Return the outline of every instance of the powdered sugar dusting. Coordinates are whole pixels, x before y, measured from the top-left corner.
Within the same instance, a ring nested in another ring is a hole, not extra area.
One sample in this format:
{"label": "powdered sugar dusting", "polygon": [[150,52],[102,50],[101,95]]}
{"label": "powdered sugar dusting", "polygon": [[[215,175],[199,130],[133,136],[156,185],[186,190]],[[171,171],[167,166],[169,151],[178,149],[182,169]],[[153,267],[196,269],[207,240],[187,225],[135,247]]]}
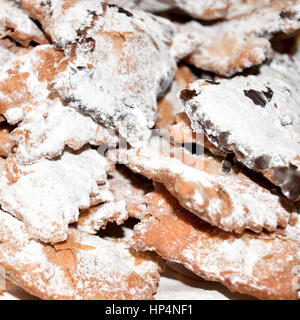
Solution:
{"label": "powdered sugar dusting", "polygon": [[299,248],[299,237],[288,237],[279,233],[269,234],[262,233],[258,235],[251,233],[244,233],[240,236],[229,234],[195,220],[185,211],[179,205],[168,193],[159,187],[156,192],[149,195],[149,206],[148,213],[142,222],[135,227],[135,246],[142,250],[154,250],[167,259],[184,264],[184,266],[198,275],[208,280],[221,282],[231,290],[253,295],[262,299],[297,299],[296,288],[292,285],[295,276],[294,272],[299,263],[297,252]]}
{"label": "powdered sugar dusting", "polygon": [[91,118],[80,113],[73,108],[67,106],[63,106],[59,99],[55,99],[54,101],[48,100],[40,103],[38,107],[27,113],[17,129],[14,130],[11,136],[18,144],[18,148],[16,154],[19,161],[23,163],[30,163],[43,158],[53,158],[61,154],[66,146],[70,147],[75,150],[78,150],[88,143],[95,145],[100,145],[106,143],[109,145],[116,145],[118,138],[112,131],[99,125]]}
{"label": "powdered sugar dusting", "polygon": [[[258,65],[272,56],[272,50],[271,45],[268,40],[275,33],[281,32],[289,34],[299,29],[300,5],[298,0],[290,1],[267,1],[228,1],[226,15],[232,19],[206,26],[194,21],[189,22],[181,25],[177,23],[177,30],[172,47],[172,55],[178,60],[187,57],[187,62],[201,69],[228,76],[241,71],[254,65]],[[192,1],[197,6],[199,4]]]}
{"label": "powdered sugar dusting", "polygon": [[27,46],[29,45],[30,41],[34,40],[36,42],[42,44],[48,43],[47,39],[42,32],[28,16],[25,12],[13,5],[12,3],[5,0],[1,0],[0,3],[1,8],[0,15],[0,37],[7,35],[14,39],[22,45]]}
{"label": "powdered sugar dusting", "polygon": [[241,71],[254,65],[259,65],[267,58],[271,57],[272,50],[269,41],[263,38],[259,38],[242,32],[239,27],[229,30],[221,24],[217,24],[212,26],[204,26],[197,22],[193,21],[182,25],[178,25],[172,48],[172,53],[177,60],[188,56],[187,61],[198,68],[209,71],[228,76]]}
{"label": "powdered sugar dusting", "polygon": [[[139,266],[135,266],[135,254],[130,251],[128,245],[103,239],[70,229],[69,240],[65,243],[60,244],[54,248],[31,239],[21,222],[5,213],[0,211],[0,237],[1,241],[0,264],[6,266],[8,271],[7,276],[32,294],[45,299],[149,299],[155,291],[159,276],[160,267],[159,260],[147,254]],[[8,239],[5,234],[11,235]]]}
{"label": "powdered sugar dusting", "polygon": [[[36,47],[25,54],[10,60],[0,71],[0,112],[5,115],[6,118],[9,123],[14,124],[22,120],[27,111],[39,104],[42,101],[47,99],[50,93],[48,89],[48,81],[52,79],[58,63],[62,57],[62,53],[57,51],[51,45],[44,45]],[[11,90],[7,90],[7,88],[11,88]]]}
{"label": "powdered sugar dusting", "polygon": [[64,12],[60,4],[55,1],[51,5],[51,17],[46,8],[44,14],[46,18],[42,23],[58,47],[64,49],[66,54],[73,58],[66,70],[55,77],[55,86],[62,98],[73,107],[91,115],[94,119],[113,129],[117,129],[122,135],[128,137],[129,142],[134,144],[150,136],[150,128],[154,126],[156,105],[156,98],[162,94],[170,84],[174,70],[174,61],[169,54],[169,48],[172,38],[172,25],[168,21],[140,11],[125,12],[119,11],[118,7],[103,4],[93,1],[77,1],[75,5]]}
{"label": "powdered sugar dusting", "polygon": [[96,207],[88,208],[84,213],[84,219],[79,218],[78,229],[86,232],[92,234],[96,234],[100,229],[104,229],[108,222],[115,222],[120,226],[128,217],[128,213],[126,209],[126,204],[124,200],[116,201],[118,200],[114,200],[109,202],[101,204]]}
{"label": "powdered sugar dusting", "polygon": [[95,151],[87,149],[77,154],[65,151],[61,158],[57,160],[40,160],[39,162],[26,166],[18,165],[19,176],[17,181],[13,183],[7,179],[7,169],[5,161],[2,162],[0,193],[0,201],[3,209],[23,220],[35,238],[39,239],[45,242],[56,242],[65,240],[68,232],[68,224],[78,221],[79,209],[89,208],[90,204],[90,196],[96,198],[99,193],[99,189],[98,184],[104,184],[106,180],[106,172],[109,168],[107,160]]}
{"label": "powdered sugar dusting", "polygon": [[[270,67],[264,67],[261,76],[237,77],[230,80],[220,80],[219,84],[203,86],[207,82],[200,80],[190,85],[188,90],[194,93],[192,98],[183,102],[187,113],[191,120],[192,127],[196,132],[200,132],[204,129],[207,136],[211,142],[225,151],[234,151],[241,162],[252,169],[262,171],[269,168],[288,167],[290,163],[298,167],[298,158],[300,153],[299,122],[300,116],[298,106],[300,102],[298,86],[299,68],[297,60],[293,60],[287,68],[282,68],[284,72],[278,69],[276,59]],[[283,186],[283,192],[292,199],[297,199],[297,187],[292,193],[293,183],[288,181],[289,185]],[[287,113],[292,122],[284,123]],[[258,164],[258,159],[265,159],[263,164]],[[276,185],[276,178],[268,176]],[[261,97],[260,103],[255,97]],[[224,139],[219,138],[223,135]]]}
{"label": "powdered sugar dusting", "polygon": [[[116,153],[112,152],[109,156],[113,161],[118,161],[130,167],[133,171],[141,173],[154,180],[164,184],[167,189],[178,199],[182,206],[208,222],[221,228],[226,231],[233,231],[240,233],[248,228],[259,233],[264,228],[272,231],[279,225],[285,227],[289,220],[292,210],[296,210],[291,203],[289,211],[284,207],[280,197],[261,187],[241,173],[222,174],[221,162],[205,155],[194,156],[182,149],[177,148],[172,149],[173,154],[181,156],[181,160],[165,155],[166,149],[161,146],[162,142],[158,139],[153,139],[151,145],[147,145],[139,150],[120,150]],[[194,164],[202,164],[202,167],[193,167]],[[160,147],[165,152],[161,152]]]}
{"label": "powdered sugar dusting", "polygon": [[109,182],[110,188],[115,198],[121,200],[125,201],[127,211],[130,216],[138,219],[142,219],[146,211],[146,207],[145,194],[153,190],[152,181],[147,179],[140,175],[135,173],[128,169],[124,165],[123,167],[119,166],[116,171],[110,173],[109,178]]}

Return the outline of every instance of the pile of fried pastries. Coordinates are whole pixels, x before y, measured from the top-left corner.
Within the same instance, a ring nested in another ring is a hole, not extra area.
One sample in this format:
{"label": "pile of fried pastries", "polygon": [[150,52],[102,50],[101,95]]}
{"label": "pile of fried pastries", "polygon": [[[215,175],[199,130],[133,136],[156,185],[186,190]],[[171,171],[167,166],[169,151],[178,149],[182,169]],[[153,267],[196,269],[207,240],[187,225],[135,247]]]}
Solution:
{"label": "pile of fried pastries", "polygon": [[[232,291],[263,299],[299,299],[300,283],[300,45],[300,0],[129,0],[0,0],[0,267],[6,278],[30,294],[43,299],[154,299],[166,261],[177,262],[203,279],[221,283]],[[110,224],[123,225],[127,220],[134,222],[133,230],[125,237],[105,236],[102,231]]]}

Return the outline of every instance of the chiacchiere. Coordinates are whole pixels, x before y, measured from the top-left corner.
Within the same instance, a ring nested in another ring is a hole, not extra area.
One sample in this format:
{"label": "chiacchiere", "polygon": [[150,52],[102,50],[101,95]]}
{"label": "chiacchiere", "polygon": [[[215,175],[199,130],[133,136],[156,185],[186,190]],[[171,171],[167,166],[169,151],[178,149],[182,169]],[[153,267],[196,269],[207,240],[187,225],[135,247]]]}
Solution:
{"label": "chiacchiere", "polygon": [[[300,239],[299,207],[300,191],[300,163],[299,58],[300,1],[182,0],[50,0],[0,0],[0,291],[9,290],[5,281],[11,281],[30,294],[42,299],[154,299],[166,261],[179,262],[199,277],[221,283],[231,290],[263,299],[299,299]],[[111,223],[127,228],[125,233],[104,230]]]}

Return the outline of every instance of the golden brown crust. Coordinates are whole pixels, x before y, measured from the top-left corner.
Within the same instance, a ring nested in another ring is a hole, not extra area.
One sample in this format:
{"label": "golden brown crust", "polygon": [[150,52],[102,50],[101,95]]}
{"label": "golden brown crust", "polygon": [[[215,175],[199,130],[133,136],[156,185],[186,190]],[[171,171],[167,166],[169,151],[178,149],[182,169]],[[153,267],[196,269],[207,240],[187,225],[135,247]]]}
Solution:
{"label": "golden brown crust", "polygon": [[258,235],[253,233],[247,233],[237,236],[222,231],[207,224],[192,216],[185,210],[181,208],[176,200],[160,185],[156,185],[156,191],[148,195],[148,214],[141,223],[135,227],[135,235],[136,247],[141,250],[152,249],[166,259],[182,263],[187,268],[207,280],[221,282],[231,290],[252,295],[261,299],[298,299],[297,290],[295,286],[296,270],[300,263],[298,254],[300,242],[299,230],[293,234],[292,229],[297,227],[290,227],[286,232],[264,233]]}
{"label": "golden brown crust", "polygon": [[272,231],[278,226],[286,227],[291,214],[296,210],[291,202],[287,201],[290,205],[288,207],[284,205],[281,197],[272,193],[249,178],[237,168],[232,168],[230,162],[228,170],[223,168],[222,159],[215,158],[204,154],[194,155],[185,149],[166,145],[164,139],[154,138],[149,144],[139,149],[120,149],[109,154],[110,159],[126,165],[135,172],[140,173],[153,180],[163,184],[167,189],[180,203],[183,207],[206,221],[226,231],[241,233],[246,229],[250,229],[256,232],[261,232],[265,227],[268,231]]}
{"label": "golden brown crust", "polygon": [[0,32],[0,39],[4,38],[8,36],[9,37],[23,46],[28,47],[32,40],[38,44],[45,44],[49,43],[48,39],[32,20],[20,9],[14,6],[9,2],[5,0],[1,0],[0,3],[1,7],[0,22],[1,27]]}
{"label": "golden brown crust", "polygon": [[67,241],[53,245],[46,245],[32,239],[22,223],[1,210],[0,215],[0,264],[5,270],[7,277],[30,294],[43,299],[73,299],[80,300],[85,299],[89,300],[102,299],[153,299],[159,279],[159,273],[165,263],[154,253],[138,253],[130,248],[127,242],[122,241],[104,240],[97,236],[88,235],[74,229],[70,229]]}

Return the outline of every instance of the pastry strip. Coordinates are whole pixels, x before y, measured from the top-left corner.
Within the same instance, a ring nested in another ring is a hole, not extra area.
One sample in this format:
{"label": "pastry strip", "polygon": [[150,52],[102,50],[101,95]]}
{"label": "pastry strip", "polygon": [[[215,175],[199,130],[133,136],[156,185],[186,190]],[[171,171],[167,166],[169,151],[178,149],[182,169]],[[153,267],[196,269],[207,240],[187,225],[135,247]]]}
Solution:
{"label": "pastry strip", "polygon": [[288,226],[286,230],[277,231],[272,234],[266,233],[256,234],[246,232],[239,236],[224,232],[199,220],[180,207],[177,201],[159,184],[155,192],[148,195],[148,213],[142,222],[135,226],[135,247],[141,250],[153,250],[166,259],[181,263],[188,269],[207,280],[220,282],[231,290],[246,294],[252,295],[261,299],[298,299],[297,291],[300,287],[299,276],[300,258],[299,260],[300,237],[299,226]]}

